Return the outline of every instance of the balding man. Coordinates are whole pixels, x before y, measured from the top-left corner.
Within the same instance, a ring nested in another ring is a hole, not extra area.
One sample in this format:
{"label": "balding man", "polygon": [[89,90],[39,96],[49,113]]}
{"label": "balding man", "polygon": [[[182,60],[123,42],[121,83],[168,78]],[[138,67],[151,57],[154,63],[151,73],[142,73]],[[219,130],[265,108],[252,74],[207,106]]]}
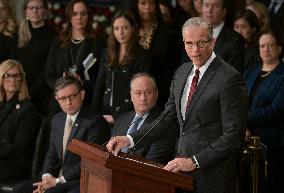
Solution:
{"label": "balding man", "polygon": [[[131,100],[134,107],[134,111],[129,112],[119,115],[115,121],[112,136],[131,134],[133,130],[137,130],[142,129],[149,126],[161,113],[160,109],[156,106],[156,102],[158,97],[158,92],[157,88],[156,83],[153,77],[146,73],[139,73],[134,75],[130,83],[130,90]],[[132,149],[134,153],[154,161],[165,164],[169,161],[174,157],[175,147],[178,135],[178,125],[173,123],[171,132],[167,132],[162,135],[158,140],[152,143],[146,145],[140,148],[134,148]],[[125,149],[125,153],[129,151],[129,149]]]}

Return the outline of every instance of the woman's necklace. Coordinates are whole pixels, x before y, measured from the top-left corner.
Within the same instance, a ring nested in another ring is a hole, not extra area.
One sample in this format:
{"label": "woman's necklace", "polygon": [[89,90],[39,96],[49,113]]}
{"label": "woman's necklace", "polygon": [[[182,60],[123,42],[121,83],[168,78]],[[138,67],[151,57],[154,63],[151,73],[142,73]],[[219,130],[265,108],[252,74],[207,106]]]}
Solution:
{"label": "woman's necklace", "polygon": [[[83,42],[84,38],[80,43],[81,43],[80,47],[79,47],[77,52],[76,53],[76,54],[77,55],[73,55],[72,47],[73,47],[71,44],[70,51],[70,52],[72,64],[73,67],[78,65],[77,62],[78,64],[79,57],[81,53],[83,45],[84,45],[84,40]],[[76,47],[79,43],[74,43]],[[74,56],[75,56],[75,60],[74,61]],[[71,41],[73,42],[72,39]]]}
{"label": "woman's necklace", "polygon": [[260,77],[263,78],[268,76],[272,71],[261,71]]}
{"label": "woman's necklace", "polygon": [[78,39],[71,38],[71,42],[75,44],[80,44],[83,40],[84,42],[84,38]]}

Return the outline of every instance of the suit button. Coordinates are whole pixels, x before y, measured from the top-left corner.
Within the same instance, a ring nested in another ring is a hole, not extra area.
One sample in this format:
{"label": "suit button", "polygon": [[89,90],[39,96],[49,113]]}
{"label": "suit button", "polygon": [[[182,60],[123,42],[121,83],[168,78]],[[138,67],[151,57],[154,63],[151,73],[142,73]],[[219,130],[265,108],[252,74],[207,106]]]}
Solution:
{"label": "suit button", "polygon": [[184,132],[181,134],[184,136],[187,134]]}

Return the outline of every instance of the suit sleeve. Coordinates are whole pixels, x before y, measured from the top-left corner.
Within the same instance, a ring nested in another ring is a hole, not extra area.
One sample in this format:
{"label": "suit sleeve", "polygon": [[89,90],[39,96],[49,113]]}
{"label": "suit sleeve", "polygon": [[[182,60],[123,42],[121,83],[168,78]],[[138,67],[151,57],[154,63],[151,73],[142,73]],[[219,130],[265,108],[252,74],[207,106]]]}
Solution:
{"label": "suit sleeve", "polygon": [[[195,155],[195,156],[203,170],[211,166],[213,166],[227,159],[237,153],[242,147],[244,143],[245,130],[246,126],[247,108],[247,96],[243,80],[242,80],[240,75],[230,76],[226,82],[221,90],[220,97],[220,110],[221,120],[222,134],[214,141],[205,148]],[[214,130],[211,131],[214,132]]]}
{"label": "suit sleeve", "polygon": [[52,128],[50,136],[50,140],[49,147],[48,151],[46,155],[43,167],[43,173],[49,173],[53,175],[54,176],[56,176],[59,170],[60,164],[60,159],[57,153],[56,148],[56,133],[57,133],[54,121],[53,119],[51,125]]}

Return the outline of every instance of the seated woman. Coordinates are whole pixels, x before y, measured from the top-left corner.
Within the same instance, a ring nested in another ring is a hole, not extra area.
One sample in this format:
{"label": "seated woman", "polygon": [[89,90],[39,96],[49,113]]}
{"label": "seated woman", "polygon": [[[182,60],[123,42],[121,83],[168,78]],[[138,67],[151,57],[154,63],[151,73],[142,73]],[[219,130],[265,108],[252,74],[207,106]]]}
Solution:
{"label": "seated woman", "polygon": [[109,37],[107,50],[104,54],[104,58],[101,69],[99,73],[93,97],[93,107],[97,114],[104,114],[106,119],[109,123],[113,123],[113,115],[115,115],[119,112],[124,112],[132,109],[131,104],[129,90],[129,86],[128,86],[133,75],[139,72],[148,72],[151,66],[151,60],[148,52],[141,47],[138,42],[137,27],[133,14],[127,11],[121,11],[115,15],[112,21],[112,31]]}
{"label": "seated woman", "polygon": [[283,178],[284,166],[283,167],[284,159],[284,82],[284,65],[281,59],[283,56],[283,48],[279,36],[272,32],[265,32],[260,36],[259,43],[259,51],[262,62],[260,65],[259,63],[246,70],[244,74],[248,90],[250,102],[249,100],[248,124],[249,130],[253,135],[257,135],[261,138],[261,142],[267,145],[268,177],[268,182],[269,192],[284,192]]}
{"label": "seated woman", "polygon": [[36,136],[39,117],[34,105],[31,103],[27,88],[24,71],[20,63],[14,60],[4,60],[0,66],[0,79],[1,77],[0,86],[1,89],[0,94],[0,164],[0,183],[10,183],[27,178],[31,172],[31,166],[34,149],[33,146],[34,137]]}

